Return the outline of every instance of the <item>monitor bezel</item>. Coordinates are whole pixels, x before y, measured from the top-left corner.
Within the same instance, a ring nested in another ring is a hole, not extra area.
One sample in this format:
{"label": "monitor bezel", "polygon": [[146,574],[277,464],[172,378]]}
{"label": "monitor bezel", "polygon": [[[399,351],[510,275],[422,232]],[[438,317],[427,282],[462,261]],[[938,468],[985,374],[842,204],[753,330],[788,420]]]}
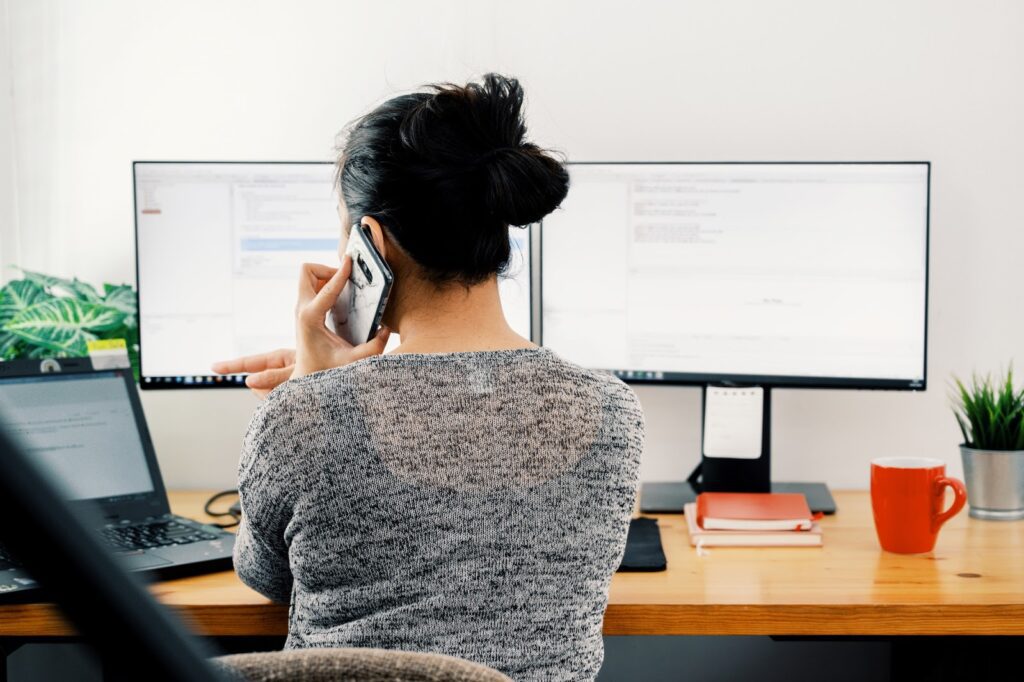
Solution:
{"label": "monitor bezel", "polygon": [[[142,336],[142,319],[139,236],[137,195],[137,166],[145,165],[335,165],[335,161],[225,161],[209,160],[199,161],[177,160],[133,160],[132,165],[132,193],[136,296],[136,308],[138,312],[139,330],[139,387],[144,390],[211,389],[226,389],[246,388],[243,375],[231,375],[225,378],[214,375],[181,375],[167,376],[147,375],[144,371],[143,355],[145,351]],[[534,224],[514,228],[526,230],[526,250],[528,298],[530,306],[529,323],[529,333],[531,340],[538,332],[539,324],[535,325],[534,312],[539,293],[539,286],[535,284],[535,260],[532,246]],[[194,382],[195,378],[203,379],[201,383]],[[193,379],[188,383],[185,379]]]}
{"label": "monitor bezel", "polygon": [[[927,161],[568,161],[571,182],[571,167],[576,166],[645,166],[774,165],[821,165],[832,166],[855,165],[893,165],[924,166],[926,170],[924,327],[921,380],[907,379],[781,375],[765,375],[730,373],[672,373],[662,378],[627,376],[629,372],[640,372],[640,370],[597,368],[612,372],[626,383],[637,384],[692,386],[717,385],[755,385],[773,388],[859,389],[923,391],[927,389],[930,262],[930,218],[931,162]],[[544,320],[544,225],[542,220],[539,225],[539,258],[536,299],[539,311],[537,338],[543,346]],[[646,374],[652,371],[642,370]]]}

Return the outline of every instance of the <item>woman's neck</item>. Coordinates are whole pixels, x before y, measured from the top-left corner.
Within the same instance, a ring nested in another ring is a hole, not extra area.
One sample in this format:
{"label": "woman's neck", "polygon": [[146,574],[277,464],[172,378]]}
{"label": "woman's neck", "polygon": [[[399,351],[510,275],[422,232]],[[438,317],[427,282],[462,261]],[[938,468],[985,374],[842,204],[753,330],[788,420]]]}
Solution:
{"label": "woman's neck", "polygon": [[423,283],[400,292],[393,301],[392,318],[401,342],[393,353],[435,353],[497,350],[536,347],[530,341],[515,333],[507,323],[502,308],[496,276],[482,283],[469,287],[455,285],[439,288],[431,284]]}

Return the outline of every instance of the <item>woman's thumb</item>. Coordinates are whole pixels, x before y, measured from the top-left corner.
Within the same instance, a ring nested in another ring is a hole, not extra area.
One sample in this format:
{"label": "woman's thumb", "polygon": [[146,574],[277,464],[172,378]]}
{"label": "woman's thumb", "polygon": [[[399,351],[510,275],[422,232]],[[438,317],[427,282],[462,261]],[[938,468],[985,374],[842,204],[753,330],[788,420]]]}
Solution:
{"label": "woman's thumb", "polygon": [[370,340],[365,343],[355,347],[353,351],[357,357],[362,358],[382,354],[390,337],[391,331],[387,326],[381,325],[376,335]]}

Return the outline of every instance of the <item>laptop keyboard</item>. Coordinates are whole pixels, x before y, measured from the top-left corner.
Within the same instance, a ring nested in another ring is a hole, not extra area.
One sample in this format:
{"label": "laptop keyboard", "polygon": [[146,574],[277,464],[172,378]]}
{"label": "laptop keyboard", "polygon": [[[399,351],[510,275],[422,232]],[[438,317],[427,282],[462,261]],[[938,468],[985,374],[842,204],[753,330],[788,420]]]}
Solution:
{"label": "laptop keyboard", "polygon": [[[100,529],[101,538],[113,551],[125,551],[155,548],[216,539],[218,535],[172,520],[126,526],[113,526]],[[0,545],[0,570],[20,567],[20,562],[13,558],[1,543]]]}
{"label": "laptop keyboard", "polygon": [[114,550],[127,550],[148,549],[165,546],[187,544],[200,541],[216,539],[218,536],[200,529],[174,521],[163,521],[142,525],[120,526],[108,527],[101,529],[101,535]]}

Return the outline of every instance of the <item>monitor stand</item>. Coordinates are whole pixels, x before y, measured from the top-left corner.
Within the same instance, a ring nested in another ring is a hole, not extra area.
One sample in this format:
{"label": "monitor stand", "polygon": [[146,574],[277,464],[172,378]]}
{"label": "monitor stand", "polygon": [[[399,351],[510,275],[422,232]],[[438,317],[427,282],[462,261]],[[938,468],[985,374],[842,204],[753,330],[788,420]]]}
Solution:
{"label": "monitor stand", "polygon": [[[710,457],[706,453],[709,420],[708,399],[708,385],[702,389],[702,407],[704,415],[702,434],[702,460],[686,480],[679,482],[644,482],[641,487],[640,511],[644,513],[681,513],[685,504],[695,501],[699,492],[797,492],[805,495],[812,512],[836,513],[836,504],[825,483],[772,482],[770,478],[770,388],[763,386],[763,408],[761,412],[761,445],[759,457]],[[722,419],[730,419],[735,415],[719,414],[716,423],[720,425]],[[725,389],[740,388],[729,384],[720,386]]]}

